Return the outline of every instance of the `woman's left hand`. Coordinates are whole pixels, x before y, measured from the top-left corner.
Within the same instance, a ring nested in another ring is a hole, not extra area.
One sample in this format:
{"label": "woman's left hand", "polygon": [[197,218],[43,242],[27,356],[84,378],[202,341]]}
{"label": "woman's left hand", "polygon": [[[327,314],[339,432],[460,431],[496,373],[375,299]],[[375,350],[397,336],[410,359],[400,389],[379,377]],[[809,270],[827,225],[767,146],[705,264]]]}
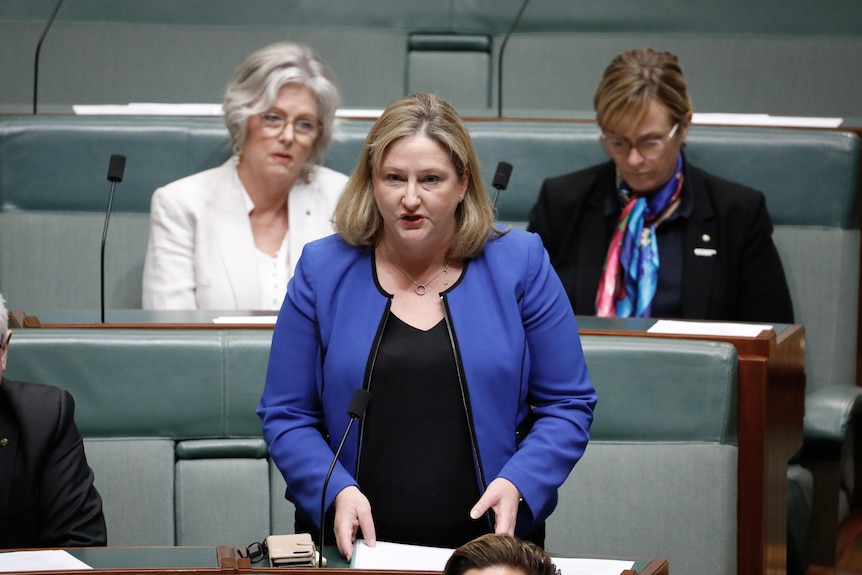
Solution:
{"label": "woman's left hand", "polygon": [[470,512],[471,518],[478,519],[489,509],[493,510],[496,518],[495,533],[506,533],[513,536],[515,528],[517,513],[521,496],[520,492],[514,484],[505,478],[499,477],[491,482],[485,492]]}

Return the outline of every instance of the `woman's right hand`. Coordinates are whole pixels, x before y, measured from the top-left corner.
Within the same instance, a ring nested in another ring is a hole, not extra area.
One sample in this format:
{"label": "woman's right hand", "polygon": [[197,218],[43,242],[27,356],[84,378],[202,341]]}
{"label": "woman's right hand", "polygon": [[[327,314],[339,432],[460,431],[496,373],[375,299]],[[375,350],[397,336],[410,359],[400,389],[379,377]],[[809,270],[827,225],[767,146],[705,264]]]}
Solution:
{"label": "woman's right hand", "polygon": [[361,529],[365,542],[371,547],[376,546],[376,535],[369,501],[355,485],[344,488],[335,498],[335,510],[334,529],[337,546],[342,555],[350,560],[353,554],[357,531]]}

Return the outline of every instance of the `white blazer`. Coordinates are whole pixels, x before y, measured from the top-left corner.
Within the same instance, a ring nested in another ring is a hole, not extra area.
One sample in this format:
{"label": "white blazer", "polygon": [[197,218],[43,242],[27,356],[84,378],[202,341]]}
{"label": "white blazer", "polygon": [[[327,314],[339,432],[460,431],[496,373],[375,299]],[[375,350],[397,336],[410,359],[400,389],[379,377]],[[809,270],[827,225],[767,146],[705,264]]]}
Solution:
{"label": "white blazer", "polygon": [[[237,172],[235,161],[233,157],[220,166],[180,179],[158,189],[153,194],[151,202],[149,241],[144,265],[142,303],[144,309],[175,309],[248,310],[260,308],[261,296],[257,254],[245,200],[245,191]],[[305,243],[332,234],[331,218],[348,176],[324,167],[315,167],[312,181],[308,183],[298,181],[288,195],[290,277]]]}

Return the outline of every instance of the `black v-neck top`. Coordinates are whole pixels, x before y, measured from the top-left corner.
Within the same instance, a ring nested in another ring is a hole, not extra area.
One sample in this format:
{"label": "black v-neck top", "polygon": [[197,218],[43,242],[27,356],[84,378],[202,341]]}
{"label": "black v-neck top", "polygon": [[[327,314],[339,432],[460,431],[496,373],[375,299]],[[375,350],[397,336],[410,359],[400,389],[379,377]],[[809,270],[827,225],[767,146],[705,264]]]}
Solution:
{"label": "black v-neck top", "polygon": [[381,341],[370,384],[371,400],[365,416],[358,480],[360,488],[370,501],[378,540],[446,547],[456,547],[490,530],[487,519],[471,520],[468,513],[479,497],[478,479],[473,457],[464,399],[461,393],[452,345],[444,320],[427,331],[414,328],[390,313]]}

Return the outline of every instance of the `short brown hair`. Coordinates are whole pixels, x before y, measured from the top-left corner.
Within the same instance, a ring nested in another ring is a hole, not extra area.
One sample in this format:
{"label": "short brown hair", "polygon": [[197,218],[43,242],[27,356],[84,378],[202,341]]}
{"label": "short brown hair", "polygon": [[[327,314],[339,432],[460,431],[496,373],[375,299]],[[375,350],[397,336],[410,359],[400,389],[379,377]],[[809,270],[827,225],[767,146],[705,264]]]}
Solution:
{"label": "short brown hair", "polygon": [[681,122],[692,109],[686,82],[676,56],[668,52],[661,52],[646,48],[640,48],[621,53],[615,57],[605,70],[601,81],[594,95],[594,106],[599,126],[604,129],[613,129],[628,119],[638,120],[646,114],[650,104],[654,99],[664,105],[670,112],[673,122]]}
{"label": "short brown hair", "polygon": [[454,240],[447,256],[451,259],[473,258],[482,252],[488,239],[503,234],[494,227],[493,209],[481,176],[477,155],[467,128],[453,107],[435,95],[427,94],[415,94],[397,100],[388,106],[369,131],[356,165],[335,209],[334,218],[335,230],[347,244],[359,247],[374,247],[380,239],[383,229],[383,219],[374,199],[373,180],[374,171],[379,169],[390,146],[402,138],[422,135],[433,140],[449,153],[459,179],[464,177],[468,179],[465,197],[456,210],[457,228]]}
{"label": "short brown hair", "polygon": [[447,562],[444,570],[443,575],[462,575],[470,569],[482,569],[498,566],[504,566],[519,570],[525,575],[557,575],[557,570],[550,557],[546,551],[531,542],[518,539],[507,534],[488,534],[479,537],[457,548]]}

